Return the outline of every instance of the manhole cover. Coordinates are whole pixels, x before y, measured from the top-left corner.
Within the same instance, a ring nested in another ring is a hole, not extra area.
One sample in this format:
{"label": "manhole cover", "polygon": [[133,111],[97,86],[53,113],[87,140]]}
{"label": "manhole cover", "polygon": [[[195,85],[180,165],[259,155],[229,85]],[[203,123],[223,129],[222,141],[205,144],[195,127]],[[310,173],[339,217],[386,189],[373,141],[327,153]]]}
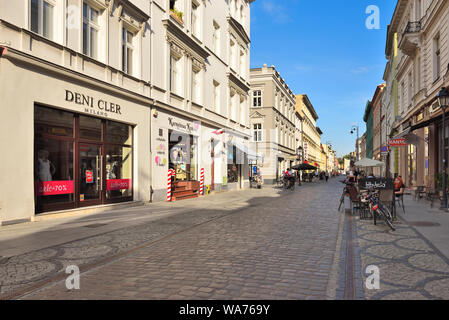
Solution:
{"label": "manhole cover", "polygon": [[423,221],[414,221],[412,222],[407,222],[408,224],[412,226],[423,227],[436,227],[441,225],[438,223]]}
{"label": "manhole cover", "polygon": [[103,224],[99,223],[97,224],[93,224],[84,226],[84,227],[91,228],[96,228],[101,227],[106,225],[108,224]]}

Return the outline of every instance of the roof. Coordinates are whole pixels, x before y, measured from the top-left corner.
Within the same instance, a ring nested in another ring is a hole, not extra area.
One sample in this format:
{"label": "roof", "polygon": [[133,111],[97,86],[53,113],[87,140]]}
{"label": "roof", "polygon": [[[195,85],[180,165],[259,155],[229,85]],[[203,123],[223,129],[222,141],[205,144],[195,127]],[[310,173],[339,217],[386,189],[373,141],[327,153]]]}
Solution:
{"label": "roof", "polygon": [[308,94],[298,94],[300,95],[296,95],[297,100],[298,98],[302,100],[308,109],[310,113],[311,113],[315,120],[315,121],[319,118],[314,108],[307,95]]}

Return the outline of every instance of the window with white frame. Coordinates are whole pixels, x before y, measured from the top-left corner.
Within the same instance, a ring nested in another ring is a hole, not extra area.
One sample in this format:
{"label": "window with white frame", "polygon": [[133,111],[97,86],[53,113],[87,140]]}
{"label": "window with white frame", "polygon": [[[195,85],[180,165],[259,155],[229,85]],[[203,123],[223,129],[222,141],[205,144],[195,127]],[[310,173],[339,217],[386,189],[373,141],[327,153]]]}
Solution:
{"label": "window with white frame", "polygon": [[213,50],[215,54],[220,55],[220,27],[214,20],[213,25],[213,29],[214,27],[213,34]]}
{"label": "window with white frame", "polygon": [[253,92],[253,107],[261,107],[262,105],[262,91],[260,90],[256,90],[254,91]]}
{"label": "window with white frame", "polygon": [[254,142],[261,142],[262,140],[262,124],[260,123],[253,125],[253,136]]}
{"label": "window with white frame", "polygon": [[55,1],[49,0],[30,0],[30,30],[52,40],[53,39],[54,17],[54,11]]}
{"label": "window with white frame", "polygon": [[194,67],[192,69],[192,101],[198,104],[201,103],[200,98],[200,70]]}
{"label": "window with white frame", "polygon": [[83,3],[83,54],[84,54],[96,59],[98,55],[98,33],[99,29],[98,20],[99,12],[90,6],[86,3]]}
{"label": "window with white frame", "polygon": [[438,34],[438,36],[434,38],[433,45],[433,65],[434,81],[435,81],[440,78],[441,66],[441,54],[440,41],[440,37]]}
{"label": "window with white frame", "polygon": [[220,111],[220,85],[218,81],[213,80],[213,89],[214,87],[213,96],[213,100],[214,108],[215,112],[219,113]]}
{"label": "window with white frame", "polygon": [[200,38],[199,31],[200,27],[199,26],[200,19],[199,18],[199,7],[197,3],[193,2],[192,1],[191,20],[191,27],[192,33],[195,37],[199,39]]}
{"label": "window with white frame", "polygon": [[229,63],[232,69],[233,68],[235,71],[235,53],[234,55],[235,47],[235,43],[231,38],[230,42],[229,59]]}
{"label": "window with white frame", "polygon": [[122,71],[128,74],[132,75],[133,73],[133,65],[134,61],[133,57],[134,51],[134,46],[133,42],[134,34],[124,27],[122,29]]}
{"label": "window with white frame", "polygon": [[175,57],[174,55],[170,55],[170,68],[169,72],[170,78],[169,88],[171,92],[178,93],[179,93],[179,58]]}
{"label": "window with white frame", "polygon": [[246,97],[245,95],[241,95],[240,98],[240,116],[239,123],[245,125],[246,123]]}
{"label": "window with white frame", "polygon": [[244,51],[241,50],[240,53],[240,71],[239,69],[240,76],[245,77],[245,55]]}

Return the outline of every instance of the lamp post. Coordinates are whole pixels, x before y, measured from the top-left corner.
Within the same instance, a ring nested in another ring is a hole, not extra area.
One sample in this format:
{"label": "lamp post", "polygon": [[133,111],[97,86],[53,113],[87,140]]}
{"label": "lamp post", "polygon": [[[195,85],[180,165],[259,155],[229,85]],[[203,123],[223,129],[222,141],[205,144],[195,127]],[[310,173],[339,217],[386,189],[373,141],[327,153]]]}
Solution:
{"label": "lamp post", "polygon": [[359,157],[359,126],[357,125],[352,125],[350,133],[353,134],[355,129],[357,134],[356,147],[356,162],[360,160]]}
{"label": "lamp post", "polygon": [[446,109],[449,105],[449,92],[447,88],[442,88],[438,94],[438,101],[439,105],[443,112],[443,117],[442,121],[443,121],[442,135],[443,141],[442,146],[443,150],[442,154],[443,162],[443,168],[442,187],[443,195],[441,203],[441,209],[447,210],[447,190],[446,184],[447,186],[446,165],[446,134],[445,119]]}

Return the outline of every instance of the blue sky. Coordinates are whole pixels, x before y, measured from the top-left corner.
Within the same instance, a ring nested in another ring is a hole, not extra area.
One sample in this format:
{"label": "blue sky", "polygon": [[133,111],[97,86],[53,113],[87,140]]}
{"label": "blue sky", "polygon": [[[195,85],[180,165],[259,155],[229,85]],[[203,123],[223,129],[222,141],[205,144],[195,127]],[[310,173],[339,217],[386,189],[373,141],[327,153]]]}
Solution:
{"label": "blue sky", "polygon": [[[322,142],[330,141],[340,156],[355,150],[355,135],[350,134],[351,125],[358,123],[361,136],[365,131],[365,124],[362,119],[367,100],[371,100],[377,85],[381,84],[386,62],[385,53],[386,30],[395,8],[396,0],[351,0],[341,1],[325,0],[321,1],[307,0],[256,0],[251,6],[251,67],[261,67],[265,62],[269,67],[273,64],[295,94],[307,93],[319,116],[317,125],[323,130]],[[369,15],[365,13],[369,5],[376,5],[380,10],[380,29],[367,29],[365,23]]]}

